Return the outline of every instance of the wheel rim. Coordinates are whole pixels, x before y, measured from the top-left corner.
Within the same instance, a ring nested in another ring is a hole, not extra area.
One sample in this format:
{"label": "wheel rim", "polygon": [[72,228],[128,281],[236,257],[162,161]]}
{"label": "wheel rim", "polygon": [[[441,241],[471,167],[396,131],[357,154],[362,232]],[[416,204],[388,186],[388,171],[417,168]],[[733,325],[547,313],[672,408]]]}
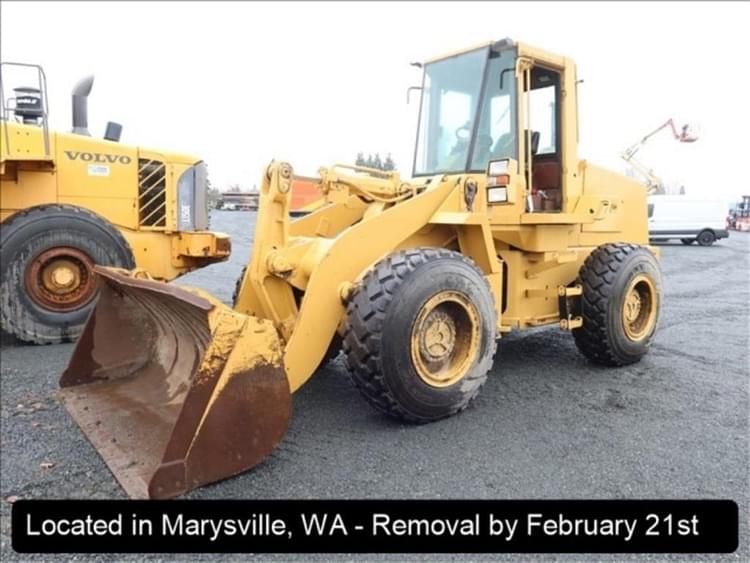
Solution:
{"label": "wheel rim", "polygon": [[427,384],[434,387],[447,387],[462,379],[469,370],[478,354],[480,342],[480,320],[478,311],[474,304],[462,294],[450,290],[438,294],[429,299],[420,310],[412,328],[410,347],[413,364],[419,377]]}
{"label": "wheel rim", "polygon": [[95,277],[93,270],[94,263],[88,255],[77,249],[70,247],[57,247],[43,252],[36,256],[26,269],[25,282],[28,294],[35,303],[49,310],[60,312],[75,310],[85,306],[94,297],[96,288]]}
{"label": "wheel rim", "polygon": [[639,273],[630,283],[625,293],[622,315],[624,329],[627,337],[634,342],[644,339],[651,331],[656,321],[657,301],[657,295],[653,281],[647,276]]}

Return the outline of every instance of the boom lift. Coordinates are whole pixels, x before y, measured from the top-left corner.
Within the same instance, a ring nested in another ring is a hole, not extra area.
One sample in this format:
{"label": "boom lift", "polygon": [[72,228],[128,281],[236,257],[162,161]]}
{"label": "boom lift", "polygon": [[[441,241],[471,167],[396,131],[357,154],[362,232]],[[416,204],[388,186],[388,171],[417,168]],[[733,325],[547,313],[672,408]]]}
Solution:
{"label": "boom lift", "polygon": [[[291,397],[341,345],[352,381],[371,405],[386,415],[412,423],[428,423],[457,413],[468,406],[488,377],[499,337],[513,330],[550,325],[571,333],[580,352],[593,362],[615,367],[639,361],[649,349],[657,324],[661,299],[661,279],[655,250],[648,246],[646,193],[638,182],[578,159],[576,68],[572,59],[506,39],[485,44],[425,62],[413,178],[406,181],[397,173],[340,164],[320,169],[319,187],[328,203],[298,220],[290,221],[292,166],[275,160],[264,170],[252,257],[237,284],[233,309],[202,291],[171,286],[112,269],[98,268],[102,294],[60,382],[66,406],[131,497],[170,497],[243,471],[260,462],[284,436],[290,416]],[[548,204],[539,207],[532,198],[543,190]]]}
{"label": "boom lift", "polygon": [[670,126],[674,139],[682,143],[691,143],[697,140],[698,136],[694,131],[689,124],[683,125],[679,133],[678,132],[672,118],[645,136],[640,140],[626,149],[621,156],[625,161],[645,177],[647,192],[650,195],[664,192],[664,184],[660,177],[654,174],[653,170],[647,167],[635,158],[635,154],[643,147],[650,138],[664,129]]}

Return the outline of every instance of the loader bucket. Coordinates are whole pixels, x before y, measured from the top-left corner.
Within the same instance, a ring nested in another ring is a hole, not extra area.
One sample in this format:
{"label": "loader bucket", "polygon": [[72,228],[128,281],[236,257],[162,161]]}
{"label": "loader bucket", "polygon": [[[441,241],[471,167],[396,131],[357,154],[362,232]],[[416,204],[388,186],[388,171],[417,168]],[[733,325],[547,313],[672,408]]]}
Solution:
{"label": "loader bucket", "polygon": [[113,269],[96,267],[101,294],[71,357],[70,364],[60,379],[61,393],[65,406],[131,498],[171,498],[194,488],[245,471],[264,459],[285,434],[290,417],[291,399],[289,386],[282,363],[282,351],[278,334],[270,321],[237,313],[201,291],[129,276]]}

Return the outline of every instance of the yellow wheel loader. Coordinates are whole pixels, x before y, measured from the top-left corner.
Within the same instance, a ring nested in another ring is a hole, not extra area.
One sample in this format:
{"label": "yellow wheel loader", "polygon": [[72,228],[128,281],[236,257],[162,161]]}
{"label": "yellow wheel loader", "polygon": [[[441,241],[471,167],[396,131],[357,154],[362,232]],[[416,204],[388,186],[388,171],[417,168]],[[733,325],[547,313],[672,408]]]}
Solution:
{"label": "yellow wheel loader", "polygon": [[[87,100],[94,77],[83,78],[73,90],[73,132],[67,133],[49,131],[45,74],[40,66],[3,62],[0,68],[0,99],[3,103],[0,124],[0,313],[3,329],[21,340],[41,344],[75,340],[80,334],[98,295],[94,265],[144,269],[156,279],[170,280],[184,273],[229,258],[230,242],[228,235],[208,231],[206,164],[194,157],[119,144],[121,125],[109,122],[104,139],[90,137],[87,122]],[[19,86],[7,92],[3,89],[15,71],[15,79],[33,80],[35,86]]]}
{"label": "yellow wheel loader", "polygon": [[425,62],[413,178],[405,181],[396,173],[343,165],[320,169],[319,187],[327,204],[294,222],[289,219],[293,170],[286,162],[271,162],[263,176],[252,257],[238,284],[232,310],[198,289],[177,288],[115,269],[98,268],[102,294],[60,382],[65,405],[131,497],[166,498],[243,471],[260,462],[283,437],[290,417],[291,396],[341,344],[351,378],[369,404],[391,417],[418,424],[435,421],[466,409],[488,377],[499,337],[513,330],[551,325],[572,333],[578,349],[593,362],[615,367],[636,362],[648,351],[657,325],[662,284],[656,254],[648,244],[646,192],[638,182],[579,160],[577,149],[576,69],[573,60],[505,39]]}

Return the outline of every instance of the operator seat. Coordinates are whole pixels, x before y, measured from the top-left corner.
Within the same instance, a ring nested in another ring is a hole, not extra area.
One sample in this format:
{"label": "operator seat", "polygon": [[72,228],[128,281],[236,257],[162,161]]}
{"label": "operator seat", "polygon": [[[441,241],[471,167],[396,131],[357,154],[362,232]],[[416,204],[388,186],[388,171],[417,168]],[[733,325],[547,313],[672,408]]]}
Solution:
{"label": "operator seat", "polygon": [[[515,142],[515,138],[509,133],[500,135],[492,148],[490,155],[490,160],[493,160],[507,156],[509,145]],[[531,131],[531,149],[532,155],[536,155],[539,146],[540,138],[540,132],[536,131]],[[525,136],[528,130],[524,130],[524,134]]]}

